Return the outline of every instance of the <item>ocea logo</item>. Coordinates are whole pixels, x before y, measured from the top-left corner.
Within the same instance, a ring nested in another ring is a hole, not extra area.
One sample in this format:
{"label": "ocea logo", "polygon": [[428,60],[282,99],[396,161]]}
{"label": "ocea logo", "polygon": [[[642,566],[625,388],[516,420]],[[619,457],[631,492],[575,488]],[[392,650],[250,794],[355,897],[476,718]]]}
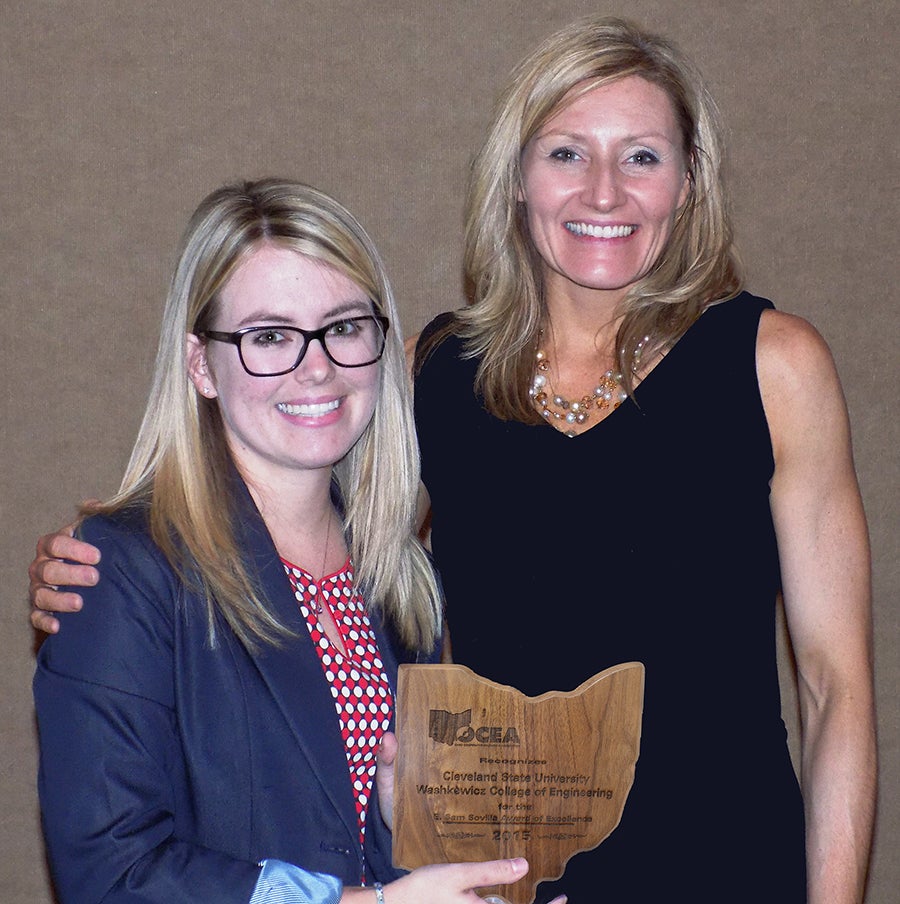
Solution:
{"label": "ocea logo", "polygon": [[455,744],[505,745],[516,745],[520,743],[518,731],[514,726],[507,727],[497,726],[472,726],[472,711],[471,709],[458,713],[453,713],[442,710],[429,710],[429,737],[436,742],[451,746]]}

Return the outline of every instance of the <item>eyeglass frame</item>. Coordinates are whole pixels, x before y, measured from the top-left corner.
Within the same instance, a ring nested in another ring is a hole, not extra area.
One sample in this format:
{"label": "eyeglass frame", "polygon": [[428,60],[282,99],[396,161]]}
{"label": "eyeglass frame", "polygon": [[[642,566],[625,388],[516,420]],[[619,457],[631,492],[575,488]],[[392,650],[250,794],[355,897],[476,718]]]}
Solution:
{"label": "eyeglass frame", "polygon": [[[207,330],[202,331],[197,334],[199,338],[218,341],[235,345],[238,351],[240,363],[248,375],[261,378],[281,376],[294,371],[302,362],[309,348],[311,341],[318,340],[326,356],[334,365],[345,368],[353,368],[369,366],[378,362],[383,355],[386,345],[386,338],[390,325],[389,317],[374,312],[373,314],[342,318],[331,322],[316,330],[307,330],[299,327],[275,324],[246,327],[234,332]],[[289,368],[275,373],[258,373],[250,370],[244,361],[241,343],[244,335],[265,330],[275,330],[288,331],[301,334],[305,340],[296,362]],[[337,324],[349,322],[355,322],[362,320],[374,320],[381,329],[383,340],[381,351],[373,360],[359,364],[345,364],[336,360],[329,350],[325,338],[329,330]]]}

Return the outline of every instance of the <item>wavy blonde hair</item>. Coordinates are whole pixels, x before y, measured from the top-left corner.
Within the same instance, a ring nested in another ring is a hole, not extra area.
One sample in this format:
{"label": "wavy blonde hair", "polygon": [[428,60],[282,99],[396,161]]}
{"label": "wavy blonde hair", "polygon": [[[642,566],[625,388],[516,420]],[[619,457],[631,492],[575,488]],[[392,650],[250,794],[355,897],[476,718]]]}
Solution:
{"label": "wavy blonde hair", "polygon": [[206,598],[210,639],[214,644],[216,619],[220,614],[247,646],[277,642],[291,633],[277,618],[243,561],[235,536],[234,513],[228,504],[231,463],[217,401],[200,397],[189,379],[185,350],[187,333],[200,333],[212,323],[221,290],[247,254],[263,243],[272,243],[329,265],[356,283],[391,322],[380,367],[379,391],[373,418],[351,451],[333,469],[345,506],[344,525],[357,580],[369,606],[383,610],[410,649],[432,649],[441,628],[440,594],[430,561],[415,536],[415,503],[419,480],[419,465],[402,341],[394,299],[380,256],[363,227],[343,206],[324,193],[300,183],[269,179],[224,186],[204,198],[189,222],[168,294],[149,401],[119,493],[96,510],[107,513],[137,504],[149,507],[152,537],[182,578],[199,585]]}
{"label": "wavy blonde hair", "polygon": [[621,305],[622,320],[616,340],[616,355],[628,392],[634,391],[631,354],[646,335],[645,358],[672,345],[710,303],[736,294],[741,283],[721,174],[722,159],[719,114],[701,76],[671,43],[623,19],[596,16],[579,19],[551,36],[515,68],[498,100],[489,133],[471,168],[466,202],[464,261],[470,305],[458,312],[454,328],[466,341],[466,354],[480,359],[476,386],[490,411],[500,418],[535,423],[540,420],[528,395],[539,331],[546,315],[541,261],[528,232],[523,203],[518,200],[522,182],[521,157],[529,141],[563,105],[593,89],[630,76],[639,76],[662,88],[673,103],[690,180],[689,198],[677,216],[670,239],[651,271],[631,288]]}

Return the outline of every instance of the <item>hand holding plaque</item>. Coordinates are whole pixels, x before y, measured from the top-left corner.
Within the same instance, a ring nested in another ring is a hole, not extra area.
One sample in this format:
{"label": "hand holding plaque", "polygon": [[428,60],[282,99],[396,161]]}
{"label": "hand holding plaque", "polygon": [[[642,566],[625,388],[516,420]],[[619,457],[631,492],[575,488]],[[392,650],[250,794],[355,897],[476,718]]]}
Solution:
{"label": "hand holding plaque", "polygon": [[482,890],[492,900],[531,904],[538,882],[560,877],[570,856],[598,846],[618,824],[634,777],[640,742],[644,673],[641,663],[627,663],[602,671],[571,692],[550,692],[532,699],[509,687],[493,683],[458,665],[401,665],[397,698],[397,735],[400,746],[396,764],[394,803],[394,864],[409,870],[430,863],[526,857],[531,865],[528,875],[513,885]]}

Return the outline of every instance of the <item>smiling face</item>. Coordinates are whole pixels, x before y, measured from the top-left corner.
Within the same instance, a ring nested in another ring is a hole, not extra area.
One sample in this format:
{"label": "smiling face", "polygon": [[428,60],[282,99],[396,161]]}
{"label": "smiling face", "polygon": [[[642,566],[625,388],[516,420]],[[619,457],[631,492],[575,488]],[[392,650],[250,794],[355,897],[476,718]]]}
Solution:
{"label": "smiling face", "polygon": [[523,152],[521,201],[525,202],[530,235],[541,257],[548,300],[558,292],[577,293],[578,287],[603,291],[615,303],[651,269],[670,236],[677,211],[687,198],[690,187],[682,139],[671,100],[662,88],[636,75],[595,88],[560,108],[531,139]]}
{"label": "smiling face", "polygon": [[[217,341],[204,342],[191,334],[188,338],[188,368],[197,390],[208,398],[217,398],[230,451],[239,470],[250,482],[278,488],[279,482],[307,471],[329,479],[332,465],[346,455],[371,421],[378,395],[380,364],[352,368],[339,367],[328,359],[320,342],[311,342],[298,368],[281,376],[257,377],[247,374],[241,364],[237,346]],[[374,308],[365,291],[346,276],[326,264],[277,245],[262,245],[249,253],[222,289],[210,329],[231,333],[245,327],[269,325],[294,326],[312,330],[345,318],[371,314]]]}

